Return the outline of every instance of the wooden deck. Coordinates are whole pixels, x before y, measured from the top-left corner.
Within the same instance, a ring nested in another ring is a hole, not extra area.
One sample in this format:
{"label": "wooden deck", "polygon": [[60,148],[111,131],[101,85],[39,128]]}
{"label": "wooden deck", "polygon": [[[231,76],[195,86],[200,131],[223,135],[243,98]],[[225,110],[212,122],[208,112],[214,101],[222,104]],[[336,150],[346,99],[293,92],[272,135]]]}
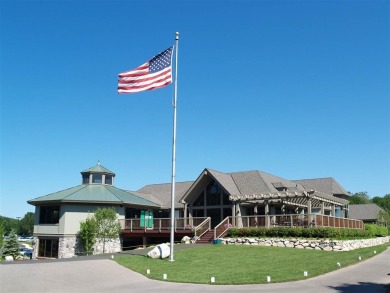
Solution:
{"label": "wooden deck", "polygon": [[[174,223],[175,231],[175,237],[182,237],[186,236],[195,237],[200,240],[204,234],[214,231],[214,239],[220,237],[226,233],[228,229],[233,227],[242,228],[252,228],[257,227],[261,228],[284,227],[288,228],[307,227],[328,227],[337,228],[364,229],[364,223],[360,220],[334,217],[325,215],[313,214],[291,214],[289,215],[270,215],[266,216],[262,215],[253,216],[229,217],[226,218],[214,228],[211,227],[211,221],[210,217],[194,218],[176,218]],[[155,218],[153,219],[130,219],[120,220],[122,231],[122,235],[126,237],[169,237],[171,221],[169,218]]]}

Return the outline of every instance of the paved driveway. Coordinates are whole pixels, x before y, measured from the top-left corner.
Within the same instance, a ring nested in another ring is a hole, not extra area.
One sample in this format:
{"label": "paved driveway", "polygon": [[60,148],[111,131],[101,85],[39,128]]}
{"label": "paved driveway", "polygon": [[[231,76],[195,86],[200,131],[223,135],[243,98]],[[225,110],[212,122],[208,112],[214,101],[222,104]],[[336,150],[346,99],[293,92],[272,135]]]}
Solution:
{"label": "paved driveway", "polygon": [[313,292],[317,293],[326,292],[386,292],[385,285],[390,283],[390,248],[384,252],[370,259],[349,267],[332,272],[325,275],[301,281],[274,284],[223,286],[187,284],[150,280],[139,274],[122,267],[110,259],[98,258],[92,258],[76,261],[39,261],[4,263],[0,265],[0,292],[110,292],[114,293],[129,292],[234,292]]}

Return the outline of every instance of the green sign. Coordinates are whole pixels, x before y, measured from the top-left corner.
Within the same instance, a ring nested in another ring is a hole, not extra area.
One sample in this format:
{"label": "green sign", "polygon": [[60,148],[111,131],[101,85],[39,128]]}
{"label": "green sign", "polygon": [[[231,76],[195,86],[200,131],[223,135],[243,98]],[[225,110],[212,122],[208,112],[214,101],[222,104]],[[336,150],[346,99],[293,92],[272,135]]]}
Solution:
{"label": "green sign", "polygon": [[149,210],[141,210],[140,221],[140,227],[153,228],[153,212]]}

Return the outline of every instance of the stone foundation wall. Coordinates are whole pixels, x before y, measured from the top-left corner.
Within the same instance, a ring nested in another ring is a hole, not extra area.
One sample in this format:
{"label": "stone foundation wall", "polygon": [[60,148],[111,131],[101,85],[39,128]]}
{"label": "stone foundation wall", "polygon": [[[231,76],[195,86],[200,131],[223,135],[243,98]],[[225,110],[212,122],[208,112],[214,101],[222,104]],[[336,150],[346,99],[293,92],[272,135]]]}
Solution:
{"label": "stone foundation wall", "polygon": [[[58,237],[58,258],[68,258],[73,257],[82,252],[83,252],[83,248],[81,242],[79,238],[75,236],[64,236],[62,237]],[[118,239],[106,242],[105,245],[105,250],[104,248],[105,253],[114,253],[122,251],[122,246],[121,239]],[[38,237],[34,237],[33,242],[33,254],[32,258],[35,259],[38,257],[39,241]],[[95,245],[93,249],[93,254],[103,254],[103,242],[98,240],[97,240]]]}
{"label": "stone foundation wall", "polygon": [[58,258],[69,258],[75,256],[75,252],[78,251],[78,247],[80,246],[78,239],[74,236],[69,236],[67,237],[59,237],[59,239]]}
{"label": "stone foundation wall", "polygon": [[[115,240],[110,240],[105,243],[104,246],[104,253],[110,253],[121,252],[122,250],[121,240],[119,238]],[[102,254],[103,252],[103,242],[98,240],[97,240],[95,245],[94,246],[94,250],[93,254]]]}
{"label": "stone foundation wall", "polygon": [[330,240],[320,239],[322,240],[315,239],[315,240],[291,238],[287,239],[275,238],[220,238],[222,244],[233,245],[252,245],[265,246],[286,247],[302,249],[311,249],[329,251],[348,251],[366,247],[370,247],[380,245],[386,243],[390,241],[390,235],[385,237],[379,237],[370,239],[348,240]]}

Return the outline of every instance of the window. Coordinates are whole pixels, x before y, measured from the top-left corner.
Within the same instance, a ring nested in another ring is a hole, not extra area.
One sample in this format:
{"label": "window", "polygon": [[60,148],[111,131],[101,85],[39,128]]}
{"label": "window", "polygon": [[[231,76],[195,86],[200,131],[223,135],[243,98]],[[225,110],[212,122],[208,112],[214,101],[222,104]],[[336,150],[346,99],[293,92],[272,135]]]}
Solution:
{"label": "window", "polygon": [[102,174],[92,174],[92,183],[102,183]]}
{"label": "window", "polygon": [[193,205],[196,206],[204,206],[204,192],[202,191],[199,195],[197,199],[195,200]]}
{"label": "window", "polygon": [[219,185],[215,182],[213,181],[208,185],[206,190],[207,206],[220,205],[221,203],[221,189]]}
{"label": "window", "polygon": [[39,223],[42,224],[58,224],[59,222],[59,218],[60,206],[41,206],[40,209],[40,214]]}
{"label": "window", "polygon": [[232,203],[229,199],[229,195],[227,193],[223,192],[222,197],[222,202],[223,200],[222,204],[225,205],[231,205]]}
{"label": "window", "polygon": [[89,184],[89,174],[83,174],[82,177],[82,183],[85,184]]}
{"label": "window", "polygon": [[112,185],[112,176],[110,175],[106,175],[105,178],[105,184]]}
{"label": "window", "polygon": [[193,209],[192,212],[192,216],[195,217],[204,217],[204,210],[202,209]]}

